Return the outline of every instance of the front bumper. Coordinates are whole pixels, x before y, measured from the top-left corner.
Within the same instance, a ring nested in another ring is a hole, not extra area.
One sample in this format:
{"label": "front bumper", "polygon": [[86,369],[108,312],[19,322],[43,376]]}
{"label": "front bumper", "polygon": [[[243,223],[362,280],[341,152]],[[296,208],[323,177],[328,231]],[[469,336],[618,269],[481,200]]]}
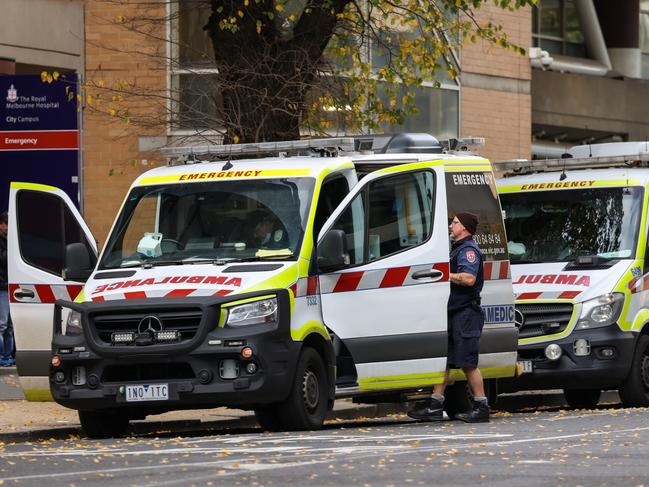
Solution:
{"label": "front bumper", "polygon": [[[527,360],[532,362],[532,372],[523,374],[515,379],[502,381],[499,385],[501,392],[522,390],[563,389],[599,389],[616,388],[621,384],[628,374],[633,356],[636,334],[621,331],[616,324],[608,327],[574,331],[568,336],[558,340],[519,346],[518,355],[520,361]],[[545,357],[544,350],[551,342],[560,345],[563,354],[557,361],[551,361]],[[576,356],[573,343],[579,339],[587,339],[590,345],[590,354],[583,356]],[[602,354],[602,349],[613,348],[613,355],[610,359]]]}
{"label": "front bumper", "polygon": [[[158,411],[227,406],[247,409],[284,400],[289,394],[301,344],[292,340],[290,333],[290,305],[287,290],[274,290],[235,296],[228,299],[223,297],[125,300],[77,304],[57,302],[52,350],[60,359],[60,366],[50,368],[50,386],[55,401],[64,406],[82,410],[123,408],[151,413]],[[94,317],[134,313],[153,315],[173,309],[190,309],[201,309],[202,318],[194,337],[177,343],[119,346],[111,345],[102,340],[92,325]],[[279,310],[277,323],[254,325],[237,328],[217,326],[223,303],[269,294],[277,295]],[[126,400],[125,388],[130,385],[154,385],[168,384],[168,399],[142,402],[130,402]],[[65,336],[61,334],[60,315],[61,304],[82,313],[83,336]],[[72,379],[80,376],[78,367],[83,367],[85,384],[75,386]],[[253,356],[245,359],[240,352],[245,347],[253,348]],[[245,369],[249,363],[255,363],[257,370],[251,373]],[[233,364],[239,369],[235,377],[231,378]],[[229,373],[223,371],[227,360]]]}

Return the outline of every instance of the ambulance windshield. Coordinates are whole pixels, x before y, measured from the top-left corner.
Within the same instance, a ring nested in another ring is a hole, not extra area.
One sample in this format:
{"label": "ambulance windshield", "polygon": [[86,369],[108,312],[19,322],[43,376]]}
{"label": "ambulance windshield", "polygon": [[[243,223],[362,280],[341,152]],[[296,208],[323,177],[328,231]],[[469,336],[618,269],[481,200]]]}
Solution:
{"label": "ambulance windshield", "polygon": [[634,258],[642,210],[641,206],[643,189],[639,187],[579,189],[546,191],[530,191],[501,194],[501,203],[504,211],[510,259],[513,264],[572,261],[582,255],[597,256],[604,259]]}
{"label": "ambulance windshield", "polygon": [[289,179],[238,180],[210,183],[176,184],[136,187],[130,193],[109,239],[99,269],[109,269],[154,265],[191,264],[208,261],[288,260],[296,258],[302,241],[313,194],[314,182],[313,178],[287,178]]}

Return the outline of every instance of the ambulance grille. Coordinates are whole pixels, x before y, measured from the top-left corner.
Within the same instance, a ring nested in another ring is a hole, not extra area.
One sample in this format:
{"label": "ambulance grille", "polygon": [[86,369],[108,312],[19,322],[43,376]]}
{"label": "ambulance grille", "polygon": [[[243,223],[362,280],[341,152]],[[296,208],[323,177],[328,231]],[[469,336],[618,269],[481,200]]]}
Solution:
{"label": "ambulance grille", "polygon": [[197,334],[202,318],[202,312],[199,310],[173,310],[162,312],[130,313],[96,315],[92,317],[91,322],[95,329],[99,338],[104,344],[111,345],[112,342],[111,337],[114,332],[131,332],[138,333],[138,326],[145,317],[151,316],[155,316],[161,321],[163,330],[176,330],[180,331],[180,342],[190,340]]}
{"label": "ambulance grille", "polygon": [[[567,327],[570,321],[573,311],[573,305],[569,303],[544,303],[542,304],[520,304],[516,305],[516,323],[519,328],[519,338],[527,338],[548,335],[552,335],[564,331]],[[519,324],[521,312],[524,318],[522,325]]]}

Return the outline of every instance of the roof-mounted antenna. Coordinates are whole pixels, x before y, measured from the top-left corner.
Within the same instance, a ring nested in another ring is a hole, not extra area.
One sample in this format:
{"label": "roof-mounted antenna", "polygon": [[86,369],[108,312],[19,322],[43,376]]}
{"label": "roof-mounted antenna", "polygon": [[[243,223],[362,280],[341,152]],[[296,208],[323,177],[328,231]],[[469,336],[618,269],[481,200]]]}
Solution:
{"label": "roof-mounted antenna", "polygon": [[573,156],[568,151],[567,145],[565,145],[565,152],[561,155],[561,159],[565,160],[564,161],[562,171],[559,177],[560,182],[564,180],[568,177],[567,176],[565,172],[566,163],[566,159],[572,158]]}

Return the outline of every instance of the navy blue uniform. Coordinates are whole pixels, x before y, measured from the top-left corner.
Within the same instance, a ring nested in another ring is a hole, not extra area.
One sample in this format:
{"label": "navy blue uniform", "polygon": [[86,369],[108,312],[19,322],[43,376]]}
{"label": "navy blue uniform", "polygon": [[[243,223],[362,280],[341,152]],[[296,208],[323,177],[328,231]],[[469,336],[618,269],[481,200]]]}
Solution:
{"label": "navy blue uniform", "polygon": [[474,238],[470,236],[453,243],[450,255],[450,273],[468,273],[477,277],[474,286],[462,286],[452,283],[448,306],[448,331],[449,336],[448,359],[448,368],[478,367],[479,341],[484,323],[484,319],[480,305],[480,293],[484,285],[483,266],[483,258],[480,250]]}

